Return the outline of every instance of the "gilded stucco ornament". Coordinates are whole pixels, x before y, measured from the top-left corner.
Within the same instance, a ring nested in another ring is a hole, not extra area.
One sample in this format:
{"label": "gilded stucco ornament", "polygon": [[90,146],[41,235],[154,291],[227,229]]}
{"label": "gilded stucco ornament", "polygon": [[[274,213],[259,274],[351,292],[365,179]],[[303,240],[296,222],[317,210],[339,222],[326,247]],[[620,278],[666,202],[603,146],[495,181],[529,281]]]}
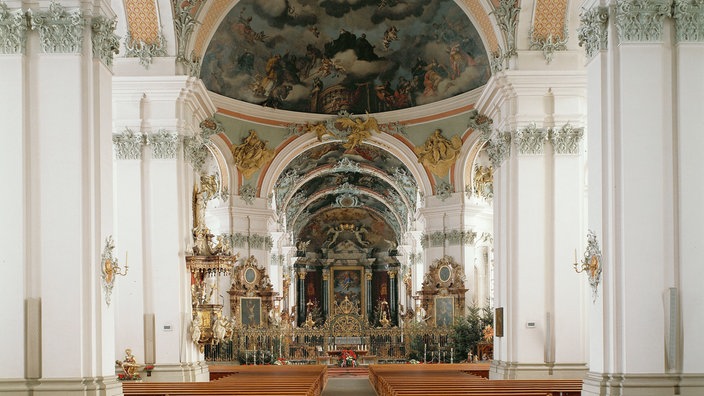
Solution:
{"label": "gilded stucco ornament", "polygon": [[113,134],[113,145],[116,157],[119,160],[127,160],[142,159],[142,147],[145,143],[145,137],[142,133],[134,133],[131,129],[127,128],[120,134]]}
{"label": "gilded stucco ornament", "polygon": [[148,135],[148,143],[152,151],[152,158],[157,159],[175,159],[178,147],[179,139],[178,135],[170,133],[166,130],[161,129],[156,133]]}
{"label": "gilded stucco ornament", "polygon": [[665,0],[618,0],[616,6],[616,24],[620,41],[627,42],[659,41],[663,39],[663,29],[665,17],[671,16],[671,1]]}
{"label": "gilded stucco ornament", "polygon": [[101,273],[101,277],[104,289],[106,304],[109,306],[111,302],[111,296],[116,276],[126,276],[129,268],[126,261],[124,269],[119,266],[118,260],[113,253],[115,245],[111,234],[106,239],[104,248],[101,257],[100,267]]}
{"label": "gilded stucco ornament", "polygon": [[43,53],[80,53],[82,49],[83,33],[85,24],[85,20],[81,11],[77,9],[70,12],[66,11],[62,5],[53,1],[49,7],[48,11],[37,12],[27,11],[30,18],[30,26],[32,30],[38,30],[41,48]]}
{"label": "gilded stucco ornament", "polygon": [[275,150],[267,148],[268,141],[262,141],[258,136],[255,130],[250,130],[248,136],[242,140],[242,144],[233,146],[231,150],[233,155],[234,162],[241,174],[247,179],[273,158]]}
{"label": "gilded stucco ornament", "polygon": [[568,41],[568,31],[566,23],[564,31],[560,36],[554,36],[550,34],[545,37],[539,37],[535,34],[533,25],[531,28],[529,33],[530,41],[530,49],[541,50],[545,59],[547,64],[551,63],[555,51],[566,51],[567,49],[566,45]]}
{"label": "gilded stucco ornament", "polygon": [[159,57],[167,55],[166,46],[166,40],[162,32],[159,32],[155,41],[151,43],[147,43],[141,40],[137,40],[133,38],[131,32],[128,31],[126,35],[125,40],[126,57],[134,57],[139,58],[139,63],[146,69],[148,69],[152,62],[154,57]]}
{"label": "gilded stucco ornament", "polygon": [[609,17],[608,8],[604,6],[596,6],[580,14],[580,25],[577,30],[578,34],[579,45],[585,48],[585,52],[588,59],[592,58],[599,52],[607,49],[608,41],[608,23]]}
{"label": "gilded stucco ornament", "polygon": [[23,54],[26,40],[27,22],[25,12],[20,9],[10,10],[5,3],[0,3],[0,54]]}
{"label": "gilded stucco ornament", "polygon": [[460,136],[454,135],[451,140],[443,136],[441,129],[436,129],[430,137],[428,138],[423,146],[415,146],[414,151],[418,157],[418,161],[428,168],[432,173],[439,177],[445,176],[458,158],[462,143]]}
{"label": "gilded stucco ornament", "polygon": [[510,155],[512,135],[510,132],[503,132],[496,130],[486,143],[487,147],[487,153],[494,169],[498,168]]}
{"label": "gilded stucco ornament", "polygon": [[515,133],[514,140],[519,154],[539,155],[544,153],[544,146],[548,133],[545,129],[536,127],[535,123],[531,123],[526,128],[517,130]]}
{"label": "gilded stucco ornament", "polygon": [[117,25],[117,18],[109,19],[101,16],[93,17],[91,24],[92,36],[92,44],[93,56],[101,60],[106,66],[112,66],[113,62],[113,56],[119,53],[119,37],[114,33]]}
{"label": "gilded stucco ornament", "polygon": [[472,179],[471,194],[486,200],[491,200],[493,197],[493,172],[494,170],[492,166],[475,165]]}
{"label": "gilded stucco ornament", "polygon": [[675,0],[673,7],[673,18],[675,19],[676,37],[678,42],[700,42],[704,41],[704,0]]}
{"label": "gilded stucco ornament", "polygon": [[548,138],[551,142],[554,148],[554,152],[557,154],[577,154],[579,150],[579,145],[584,133],[584,128],[573,128],[569,123],[558,129],[550,129]]}
{"label": "gilded stucco ornament", "polygon": [[598,295],[598,287],[601,279],[602,267],[602,255],[596,235],[593,230],[588,230],[588,241],[584,257],[581,262],[577,262],[577,256],[575,250],[575,259],[574,268],[577,273],[584,272],[588,275],[589,282],[592,289],[594,302]]}

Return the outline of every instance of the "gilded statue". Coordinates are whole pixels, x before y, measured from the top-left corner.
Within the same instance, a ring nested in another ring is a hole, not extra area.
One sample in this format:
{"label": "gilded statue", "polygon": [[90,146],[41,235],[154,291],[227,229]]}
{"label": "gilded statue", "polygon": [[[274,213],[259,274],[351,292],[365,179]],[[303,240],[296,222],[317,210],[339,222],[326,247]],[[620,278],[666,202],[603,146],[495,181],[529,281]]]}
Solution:
{"label": "gilded statue", "polygon": [[116,364],[120,366],[124,372],[127,378],[133,379],[138,376],[136,372],[139,367],[142,367],[136,361],[135,357],[132,355],[132,351],[129,348],[125,350],[125,358],[121,361],[116,359]]}
{"label": "gilded statue", "polygon": [[436,129],[432,135],[427,139],[424,145],[415,147],[414,151],[418,157],[419,162],[425,166],[434,174],[439,177],[445,176],[458,157],[462,145],[462,141],[460,137],[456,135],[449,140],[443,136],[441,129]]}
{"label": "gilded statue", "polygon": [[234,158],[234,162],[239,170],[245,178],[248,178],[257,171],[265,164],[273,158],[274,154],[274,150],[266,148],[268,141],[263,141],[258,138],[256,131],[250,129],[248,137],[244,138],[242,144],[232,147],[232,153]]}
{"label": "gilded statue", "polygon": [[487,166],[476,165],[474,169],[473,192],[477,195],[484,198],[489,199],[493,197],[493,167]]}
{"label": "gilded statue", "polygon": [[334,138],[336,135],[329,130],[324,122],[320,122],[312,124],[308,121],[305,125],[305,129],[307,132],[311,132],[315,133],[316,137],[319,142],[322,142],[324,136],[328,135]]}
{"label": "gilded statue", "polygon": [[347,142],[342,146],[349,150],[351,150],[372,136],[372,132],[380,132],[381,130],[376,119],[368,115],[365,121],[360,118],[340,117],[336,122],[350,131],[349,135],[347,137]]}

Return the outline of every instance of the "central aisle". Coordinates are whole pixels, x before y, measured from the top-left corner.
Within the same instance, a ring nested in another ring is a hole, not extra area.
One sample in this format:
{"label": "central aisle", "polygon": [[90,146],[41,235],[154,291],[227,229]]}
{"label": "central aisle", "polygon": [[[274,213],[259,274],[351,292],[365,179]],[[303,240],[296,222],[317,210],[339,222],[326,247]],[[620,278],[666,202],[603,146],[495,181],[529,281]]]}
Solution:
{"label": "central aisle", "polygon": [[376,393],[371,385],[368,377],[359,377],[357,378],[329,378],[325,387],[322,393],[322,396],[376,396]]}

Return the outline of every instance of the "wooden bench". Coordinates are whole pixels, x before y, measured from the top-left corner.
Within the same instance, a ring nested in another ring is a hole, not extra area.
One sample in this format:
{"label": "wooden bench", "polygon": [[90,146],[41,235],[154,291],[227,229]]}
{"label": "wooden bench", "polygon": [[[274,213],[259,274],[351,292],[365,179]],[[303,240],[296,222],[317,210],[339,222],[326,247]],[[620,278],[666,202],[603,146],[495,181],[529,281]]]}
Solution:
{"label": "wooden bench", "polygon": [[414,365],[405,364],[401,365],[373,365],[369,367],[369,375],[371,383],[378,395],[382,396],[445,395],[490,395],[494,396],[525,395],[576,396],[581,395],[582,380],[548,379],[513,380],[490,380],[471,374],[473,369],[470,364],[422,364]]}
{"label": "wooden bench", "polygon": [[219,367],[214,369],[219,378],[209,382],[151,382],[143,383],[123,382],[123,391],[125,395],[144,396],[228,395],[315,396],[321,395],[327,381],[327,368],[323,366],[290,366],[233,366]]}

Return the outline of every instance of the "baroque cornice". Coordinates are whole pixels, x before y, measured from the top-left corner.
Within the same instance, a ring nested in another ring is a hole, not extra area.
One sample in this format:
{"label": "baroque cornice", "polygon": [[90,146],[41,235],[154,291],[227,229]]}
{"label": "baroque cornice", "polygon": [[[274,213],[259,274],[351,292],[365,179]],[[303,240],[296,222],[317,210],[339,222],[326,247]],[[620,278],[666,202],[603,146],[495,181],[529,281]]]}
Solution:
{"label": "baroque cornice", "polygon": [[608,41],[608,30],[607,30],[609,15],[607,7],[601,6],[596,6],[580,14],[580,25],[577,30],[578,34],[579,45],[584,47],[588,59],[593,58],[599,51],[607,49]]}
{"label": "baroque cornice", "polygon": [[620,42],[640,42],[659,41],[663,39],[663,28],[665,17],[671,16],[671,1],[665,0],[618,0],[616,4],[616,24]]}
{"label": "baroque cornice", "polygon": [[116,159],[121,160],[129,160],[142,159],[142,147],[145,143],[145,137],[143,134],[134,132],[128,128],[120,134],[113,134],[113,143]]}
{"label": "baroque cornice", "polygon": [[550,129],[548,137],[553,146],[555,154],[578,154],[579,150],[579,145],[584,133],[584,128],[573,128],[570,124],[566,124],[559,129]]}
{"label": "baroque cornice", "polygon": [[0,3],[0,54],[23,54],[26,40],[27,23],[26,14],[22,9],[10,10],[5,3]]}
{"label": "baroque cornice", "polygon": [[101,60],[106,66],[112,66],[113,62],[113,56],[119,53],[119,37],[114,33],[117,25],[117,19],[115,18],[110,19],[100,16],[92,18],[91,28],[92,32],[92,46],[93,56]]}
{"label": "baroque cornice", "polygon": [[31,10],[27,11],[29,17],[31,30],[39,30],[39,35],[42,52],[47,53],[80,53],[82,49],[83,34],[85,23],[85,18],[80,10],[66,11],[62,5],[53,1],[47,11],[35,12]]}
{"label": "baroque cornice", "polygon": [[519,154],[525,154],[536,155],[543,154],[544,150],[544,144],[547,138],[548,132],[546,129],[538,128],[535,123],[531,123],[525,128],[521,130],[520,129],[515,132],[514,140]]}
{"label": "baroque cornice", "polygon": [[439,247],[443,246],[447,243],[449,245],[474,245],[477,240],[477,232],[470,230],[465,230],[453,229],[455,230],[437,231],[426,234],[425,233],[421,235],[421,246],[425,249],[431,247]]}
{"label": "baroque cornice", "polygon": [[150,145],[152,153],[152,158],[157,159],[175,159],[179,143],[179,136],[162,129],[156,133],[148,135],[148,144]]}
{"label": "baroque cornice", "polygon": [[675,21],[676,36],[677,42],[704,42],[704,0],[675,0],[673,6],[673,17]]}

